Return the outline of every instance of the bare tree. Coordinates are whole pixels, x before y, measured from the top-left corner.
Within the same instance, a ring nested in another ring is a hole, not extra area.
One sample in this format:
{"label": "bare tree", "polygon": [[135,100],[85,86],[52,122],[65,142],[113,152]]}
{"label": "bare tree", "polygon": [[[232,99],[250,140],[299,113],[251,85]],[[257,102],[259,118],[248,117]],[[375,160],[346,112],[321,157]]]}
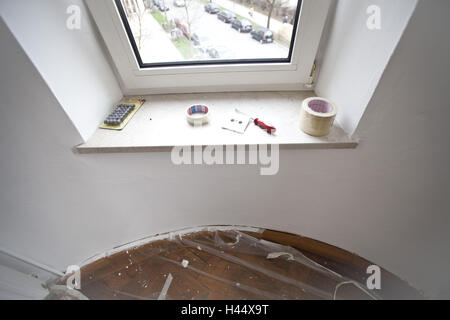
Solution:
{"label": "bare tree", "polygon": [[[167,9],[165,4],[165,0],[162,0],[163,5],[164,9],[164,13],[166,24],[168,24],[167,12],[166,8]],[[165,30],[168,31],[168,29]]]}
{"label": "bare tree", "polygon": [[[142,48],[143,38],[143,21],[145,14],[145,8],[143,11],[138,5],[137,16],[138,24],[139,28],[138,43],[139,50],[143,49]],[[138,0],[134,0],[136,1]]]}
{"label": "bare tree", "polygon": [[[126,0],[121,2],[125,6],[128,17],[134,20],[135,18],[137,25],[137,30],[135,30],[134,35],[138,43],[139,50],[141,50],[143,41],[143,22],[146,12],[146,8],[142,0]],[[138,1],[140,1],[142,5],[139,5]]]}
{"label": "bare tree", "polygon": [[279,8],[286,4],[289,1],[285,0],[265,0],[268,6],[268,14],[267,25],[267,29],[270,29],[270,22],[272,14],[274,10],[274,9]]}
{"label": "bare tree", "polygon": [[184,4],[186,16],[186,25],[187,23],[189,37],[191,37],[191,23],[189,13],[189,8],[192,4],[192,1],[190,0],[184,0]]}
{"label": "bare tree", "polygon": [[195,22],[199,20],[199,19],[202,15],[202,10],[199,8],[194,9],[195,6],[200,6],[198,2],[194,0],[184,0],[185,13],[186,17],[186,22],[188,30],[189,38],[193,37],[192,36],[192,25],[196,23]]}

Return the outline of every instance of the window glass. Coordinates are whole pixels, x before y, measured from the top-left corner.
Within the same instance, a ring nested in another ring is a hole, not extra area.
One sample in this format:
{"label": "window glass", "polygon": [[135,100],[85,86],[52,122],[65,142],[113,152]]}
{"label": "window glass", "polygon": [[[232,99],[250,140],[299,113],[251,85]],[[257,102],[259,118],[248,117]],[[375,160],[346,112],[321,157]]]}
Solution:
{"label": "window glass", "polygon": [[[279,62],[290,62],[298,16],[302,0],[215,0],[211,2],[207,0],[115,0],[117,6],[137,59],[141,67],[200,64]],[[269,36],[273,35],[273,41],[261,41],[263,36]],[[260,33],[255,31],[261,28],[265,29]]]}

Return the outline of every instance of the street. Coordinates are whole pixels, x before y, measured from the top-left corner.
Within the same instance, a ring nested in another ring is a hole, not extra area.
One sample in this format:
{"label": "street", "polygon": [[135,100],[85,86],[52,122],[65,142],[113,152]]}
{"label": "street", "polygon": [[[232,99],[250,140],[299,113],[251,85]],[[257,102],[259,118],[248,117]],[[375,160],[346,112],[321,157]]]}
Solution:
{"label": "street", "polygon": [[[205,12],[203,3],[198,0],[188,0],[188,12],[191,23],[191,33],[197,35],[201,43],[201,47],[197,47],[196,54],[192,56],[189,60],[196,60],[211,59],[211,57],[200,50],[202,48],[214,48],[219,54],[218,59],[251,59],[274,58],[287,58],[289,51],[288,47],[277,42],[262,44],[252,38],[249,33],[242,33],[232,28],[230,23],[226,23],[218,19],[216,14],[212,14]],[[144,35],[145,40],[141,54],[143,61],[147,63],[158,62],[170,62],[169,57],[174,57],[173,54],[165,55],[163,51],[155,55],[155,48],[160,48],[160,45],[155,43],[157,39],[161,40],[162,34],[156,38],[154,33],[165,33],[166,38],[170,40],[170,34],[164,32],[162,27],[149,33],[150,37]],[[166,13],[160,12],[164,17],[167,13],[167,20],[177,19],[187,26],[186,11],[185,7],[176,7],[172,0],[165,0],[165,5],[170,8]],[[145,20],[150,20],[153,18],[149,13]],[[164,48],[166,48],[168,41],[164,39]],[[156,21],[152,21],[151,24],[153,29]],[[171,61],[180,61],[179,57]],[[155,6],[153,10],[158,10]]]}

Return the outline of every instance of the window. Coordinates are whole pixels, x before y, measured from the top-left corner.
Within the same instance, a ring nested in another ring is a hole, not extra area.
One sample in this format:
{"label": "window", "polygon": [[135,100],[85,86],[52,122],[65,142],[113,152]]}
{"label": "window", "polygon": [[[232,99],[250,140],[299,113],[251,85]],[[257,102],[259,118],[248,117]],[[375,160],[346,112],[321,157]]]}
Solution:
{"label": "window", "polygon": [[90,9],[114,61],[126,94],[217,91],[276,90],[294,90],[311,89],[308,85],[313,64],[330,3],[329,0],[228,0],[87,0]]}
{"label": "window", "polygon": [[[301,1],[293,0],[253,0],[254,5],[244,0],[241,4],[234,0],[215,0],[221,5],[204,0],[150,0],[146,2],[139,0],[115,0],[116,4],[137,60],[141,68],[157,66],[236,63],[281,62],[289,62],[295,33],[295,25],[301,5]],[[276,36],[261,34],[270,30],[277,30]]]}

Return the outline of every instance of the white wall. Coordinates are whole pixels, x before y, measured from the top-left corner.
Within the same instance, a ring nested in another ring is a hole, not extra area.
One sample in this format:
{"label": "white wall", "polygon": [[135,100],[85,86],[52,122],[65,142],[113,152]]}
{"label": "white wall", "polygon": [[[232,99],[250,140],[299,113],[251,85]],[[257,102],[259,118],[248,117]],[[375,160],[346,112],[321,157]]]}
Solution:
{"label": "white wall", "polygon": [[[450,49],[445,35],[450,23],[445,14],[450,10],[450,2],[443,0],[421,1],[370,103],[357,131],[362,140],[355,150],[281,150],[279,175],[261,177],[256,166],[173,166],[168,153],[103,154],[75,155],[69,150],[82,140],[49,88],[4,25],[0,24],[1,57],[0,62],[0,222],[0,246],[41,263],[63,270],[69,265],[121,244],[154,234],[189,226],[212,224],[236,224],[266,227],[298,233],[327,242],[357,253],[389,269],[429,294],[450,297],[450,256],[447,245],[450,241],[449,169],[450,157],[447,128],[450,111],[446,102]],[[204,201],[202,207],[192,203],[192,190],[201,190]]]}
{"label": "white wall", "polygon": [[[339,108],[337,120],[347,133],[353,134],[368,104],[388,62],[417,4],[417,0],[337,0],[335,6],[335,12],[331,17],[328,27],[328,32],[325,37],[326,45],[322,47],[324,55],[319,58],[320,72],[316,87],[316,93],[320,96],[325,97],[336,103]],[[376,5],[380,8],[381,30],[371,30],[366,26],[371,14],[367,14],[367,8],[372,5]]]}
{"label": "white wall", "polygon": [[35,278],[22,273],[4,266],[0,265],[0,300],[29,300],[42,299],[46,297],[49,292],[43,287],[44,283]]}
{"label": "white wall", "polygon": [[[82,0],[0,0],[0,11],[3,18],[48,85],[84,139],[89,138],[114,104],[122,98],[121,90],[108,63],[104,58],[98,35]],[[78,6],[81,11],[81,30],[71,30],[66,27],[66,22],[72,14],[67,14],[67,8],[72,5]]]}

